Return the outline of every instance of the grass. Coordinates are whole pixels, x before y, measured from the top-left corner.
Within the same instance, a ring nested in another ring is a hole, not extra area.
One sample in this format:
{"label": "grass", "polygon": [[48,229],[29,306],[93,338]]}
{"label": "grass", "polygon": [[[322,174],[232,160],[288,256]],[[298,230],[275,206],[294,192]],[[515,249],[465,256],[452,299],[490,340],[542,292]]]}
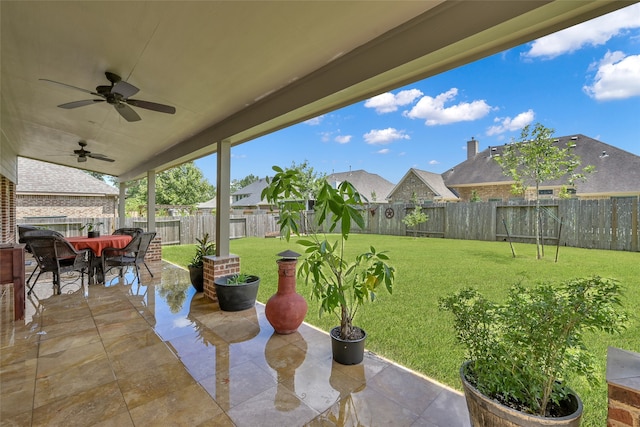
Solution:
{"label": "grass", "polygon": [[[597,358],[597,372],[602,382],[593,388],[579,378],[569,382],[585,402],[582,426],[591,427],[606,425],[607,408],[606,355],[608,345],[640,353],[640,321],[635,313],[640,313],[640,253],[596,250],[560,247],[558,263],[554,263],[555,247],[545,247],[546,257],[536,261],[534,244],[514,244],[517,257],[513,258],[508,243],[371,235],[351,235],[347,243],[347,251],[355,254],[372,245],[378,250],[387,250],[396,269],[396,279],[393,296],[381,291],[375,303],[364,306],[358,314],[355,323],[368,331],[367,349],[457,389],[461,389],[458,371],[464,357],[464,350],[456,343],[450,314],[438,311],[437,299],[463,287],[474,286],[490,298],[502,299],[511,285],[520,281],[526,286],[543,281],[554,282],[572,278],[596,275],[618,279],[626,289],[624,307],[632,316],[626,332],[619,335],[591,334],[586,337],[587,344]],[[277,289],[277,253],[289,249],[302,253],[304,249],[295,243],[295,238],[289,243],[279,239],[245,238],[231,242],[231,252],[240,256],[242,272],[260,276],[262,280],[258,296],[258,301],[265,302]],[[309,287],[298,281],[298,291],[309,300],[309,310],[305,321],[328,331],[338,323],[338,319],[328,316],[318,317],[318,305],[309,299]],[[194,252],[194,245],[163,247],[163,258],[186,267]]]}

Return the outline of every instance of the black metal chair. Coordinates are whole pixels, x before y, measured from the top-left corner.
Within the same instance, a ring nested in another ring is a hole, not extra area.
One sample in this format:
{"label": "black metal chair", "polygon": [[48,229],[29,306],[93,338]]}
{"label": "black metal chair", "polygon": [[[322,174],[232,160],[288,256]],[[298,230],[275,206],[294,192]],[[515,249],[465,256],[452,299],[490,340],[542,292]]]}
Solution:
{"label": "black metal chair", "polygon": [[[55,232],[51,233],[51,230],[34,230],[28,231],[23,236],[25,243],[30,249],[38,265],[39,272],[35,280],[28,290],[28,296],[32,293],[34,287],[42,273],[51,272],[53,275],[53,289],[56,294],[61,294],[61,289],[60,274],[70,272],[76,271],[80,272],[81,278],[81,285],[84,286],[84,275],[90,267],[90,249],[77,250],[59,233]],[[49,234],[43,233],[48,231]]]}
{"label": "black metal chair", "polygon": [[129,235],[133,237],[143,233],[145,231],[141,228],[135,228],[130,227],[128,228],[124,227],[126,228],[122,228],[116,229],[113,233],[113,235]]}
{"label": "black metal chair", "polygon": [[[18,225],[18,231],[19,243],[25,244],[25,251],[33,255],[33,253],[30,247],[27,243],[25,236],[29,234],[33,236],[46,236],[55,235],[63,237],[63,235],[53,230],[43,229],[27,224]],[[36,272],[40,268],[36,262],[36,266],[25,283],[29,285],[32,278]]]}
{"label": "black metal chair", "polygon": [[102,252],[102,265],[105,276],[108,270],[117,266],[120,270],[120,276],[122,276],[124,268],[131,266],[135,268],[136,277],[139,284],[140,283],[139,270],[139,265],[143,264],[151,276],[154,277],[144,259],[149,246],[156,234],[155,232],[144,232],[134,237],[130,243],[124,248],[105,248]]}

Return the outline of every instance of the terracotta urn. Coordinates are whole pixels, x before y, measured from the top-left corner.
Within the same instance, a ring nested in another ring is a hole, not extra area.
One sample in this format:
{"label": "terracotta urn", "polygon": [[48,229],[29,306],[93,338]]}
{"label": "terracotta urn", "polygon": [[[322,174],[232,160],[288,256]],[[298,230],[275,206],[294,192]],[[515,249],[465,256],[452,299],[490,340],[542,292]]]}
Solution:
{"label": "terracotta urn", "polygon": [[296,292],[296,267],[298,254],[292,251],[287,251],[277,254],[283,258],[276,261],[279,268],[278,291],[266,302],[265,313],[267,319],[274,329],[277,334],[289,334],[294,333],[301,324],[307,312],[308,308],[306,300]]}

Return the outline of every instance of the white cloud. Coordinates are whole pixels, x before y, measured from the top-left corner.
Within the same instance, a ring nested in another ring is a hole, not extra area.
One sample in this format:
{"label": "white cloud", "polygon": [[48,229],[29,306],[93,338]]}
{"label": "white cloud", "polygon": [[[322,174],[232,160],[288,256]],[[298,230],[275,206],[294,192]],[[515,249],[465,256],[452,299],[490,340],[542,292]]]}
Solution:
{"label": "white cloud", "polygon": [[385,148],[386,149],[382,149],[376,152],[379,154],[387,154],[391,151],[389,149]]}
{"label": "white cloud", "polygon": [[640,3],[619,10],[535,40],[531,45],[531,49],[522,55],[530,58],[541,57],[547,59],[551,59],[566,53],[570,53],[589,45],[594,46],[602,45],[612,38],[630,29],[640,28]]}
{"label": "white cloud", "polygon": [[335,138],[334,140],[340,144],[345,144],[349,143],[352,138],[352,135],[340,135],[336,137]]}
{"label": "white cloud", "polygon": [[432,160],[427,163],[430,165],[436,165],[440,164],[440,162],[436,160]]}
{"label": "white cloud", "polygon": [[367,100],[363,105],[367,108],[374,108],[378,114],[382,114],[397,111],[398,107],[410,104],[424,93],[417,89],[411,89],[409,90],[404,90],[395,95],[389,92],[378,95]]}
{"label": "white cloud", "polygon": [[303,122],[303,123],[311,126],[315,126],[320,124],[321,123],[325,116],[323,115],[310,119]]}
{"label": "white cloud", "polygon": [[629,98],[635,96],[640,96],[640,55],[625,56],[623,52],[608,52],[596,67],[597,71],[592,84],[583,86],[583,90],[592,98],[603,101]]}
{"label": "white cloud", "polygon": [[458,88],[453,88],[448,91],[439,95],[434,98],[427,96],[422,97],[412,109],[404,112],[403,115],[413,119],[418,118],[425,119],[425,125],[430,126],[448,124],[464,121],[473,121],[481,118],[485,116],[491,111],[491,107],[483,100],[478,100],[470,102],[461,102],[455,105],[449,107],[445,107],[445,103],[452,101],[458,95]]}
{"label": "white cloud", "polygon": [[409,135],[406,134],[404,130],[398,130],[394,128],[387,128],[378,130],[374,129],[363,135],[364,140],[367,144],[376,145],[383,145],[388,144],[394,141],[402,139],[410,139]]}
{"label": "white cloud", "polygon": [[535,115],[533,110],[530,109],[527,111],[519,114],[513,118],[509,117],[499,118],[495,118],[494,121],[499,124],[492,126],[488,129],[486,134],[490,136],[503,133],[509,131],[515,131],[521,129],[525,126],[533,122]]}

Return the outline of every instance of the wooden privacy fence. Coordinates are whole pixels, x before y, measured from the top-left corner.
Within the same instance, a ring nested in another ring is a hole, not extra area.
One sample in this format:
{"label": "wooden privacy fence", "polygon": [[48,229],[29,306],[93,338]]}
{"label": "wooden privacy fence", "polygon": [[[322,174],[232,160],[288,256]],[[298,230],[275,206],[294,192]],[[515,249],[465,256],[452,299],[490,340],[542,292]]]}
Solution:
{"label": "wooden privacy fence", "polygon": [[[558,244],[584,248],[631,251],[640,251],[639,214],[639,197],[621,197],[601,200],[579,200],[575,199],[542,201],[541,233],[546,244]],[[516,203],[479,202],[468,203],[426,204],[422,211],[428,215],[428,221],[418,226],[415,232],[418,236],[491,241],[501,241],[510,238],[513,242],[535,243],[535,203]],[[156,218],[156,230],[164,245],[171,244],[192,244],[206,233],[215,238],[215,215],[210,215],[189,216]],[[363,230],[352,228],[354,233],[394,235],[414,235],[414,230],[406,227],[402,220],[414,207],[410,204],[383,204],[364,208],[365,226]],[[259,213],[230,217],[230,235],[232,239],[251,236],[258,237],[279,235],[278,216],[271,213]],[[113,218],[80,218],[53,217],[17,219],[19,224],[28,223],[53,229],[61,232],[66,236],[76,236],[85,233],[78,230],[79,225],[93,221],[104,222],[100,229],[103,233],[112,233],[119,221]],[[139,227],[146,230],[146,220],[142,218],[128,218],[124,221],[127,227]],[[313,212],[306,212],[306,224],[312,223]],[[305,230],[305,224],[301,224],[301,230]]]}

